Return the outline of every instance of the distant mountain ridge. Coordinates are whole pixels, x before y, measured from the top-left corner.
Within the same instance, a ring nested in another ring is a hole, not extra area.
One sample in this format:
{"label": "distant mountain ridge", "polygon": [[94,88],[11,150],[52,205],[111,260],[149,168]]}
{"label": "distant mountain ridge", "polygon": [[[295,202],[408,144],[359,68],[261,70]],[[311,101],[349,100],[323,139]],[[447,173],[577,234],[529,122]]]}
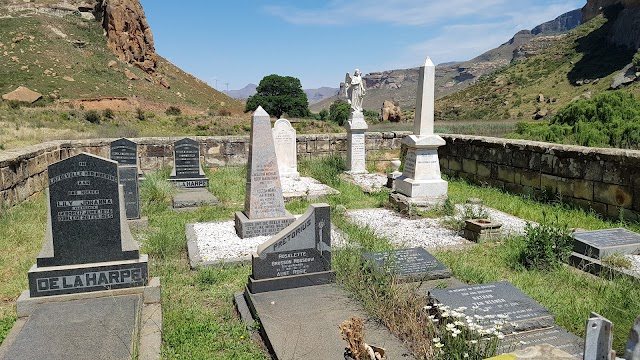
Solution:
{"label": "distant mountain ridge", "polygon": [[[327,98],[337,95],[339,88],[324,87],[314,89],[303,89],[303,90],[307,96],[309,104],[313,104],[321,101]],[[225,93],[230,97],[239,100],[246,100],[251,96],[256,94],[257,85],[253,84],[249,84],[242,89],[236,90],[230,90]]]}

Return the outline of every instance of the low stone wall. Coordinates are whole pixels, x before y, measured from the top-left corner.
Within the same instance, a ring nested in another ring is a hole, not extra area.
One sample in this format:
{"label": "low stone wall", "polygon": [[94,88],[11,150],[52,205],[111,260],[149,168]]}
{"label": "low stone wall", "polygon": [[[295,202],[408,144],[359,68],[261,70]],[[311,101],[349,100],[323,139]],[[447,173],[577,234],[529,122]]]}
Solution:
{"label": "low stone wall", "polygon": [[[69,140],[48,142],[26,148],[0,151],[0,208],[12,207],[46,188],[47,184],[47,166],[58,161],[82,152],[86,152],[108,158],[111,142],[117,139],[92,139],[88,140]],[[228,165],[241,165],[246,164],[249,148],[249,136],[223,136],[221,137],[192,137],[200,142],[200,147],[202,166],[211,168]],[[150,171],[173,166],[173,143],[183,137],[161,138],[136,138],[130,139],[138,144],[139,165],[142,171]],[[338,153],[346,153],[346,134],[319,134],[317,135],[297,135],[298,160]],[[401,139],[410,132],[366,133],[366,148],[371,151],[368,161],[376,162],[389,160],[376,158],[374,150],[387,150],[400,148]]]}
{"label": "low stone wall", "polygon": [[640,220],[640,151],[592,148],[527,141],[456,135],[443,135],[447,145],[439,149],[441,169],[443,173],[463,178],[473,183],[487,185],[515,193],[557,199],[585,209],[592,209],[605,217],[618,218],[620,214],[629,220]]}

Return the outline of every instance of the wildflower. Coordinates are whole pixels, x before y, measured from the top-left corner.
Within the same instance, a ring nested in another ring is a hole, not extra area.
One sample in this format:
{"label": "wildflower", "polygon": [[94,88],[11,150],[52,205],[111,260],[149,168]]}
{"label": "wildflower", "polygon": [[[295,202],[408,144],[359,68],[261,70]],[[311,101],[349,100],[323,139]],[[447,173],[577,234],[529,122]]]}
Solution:
{"label": "wildflower", "polygon": [[463,312],[468,309],[466,308],[468,307],[461,306],[463,307],[460,307],[456,309],[455,310],[459,312]]}
{"label": "wildflower", "polygon": [[432,306],[427,305],[422,308],[425,310],[429,310],[433,308]]}
{"label": "wildflower", "polygon": [[433,342],[435,343],[439,343],[441,339],[438,337],[434,338],[433,337]]}
{"label": "wildflower", "polygon": [[470,340],[470,343],[473,344],[477,344],[478,342],[478,340]]}
{"label": "wildflower", "polygon": [[445,345],[439,342],[434,345],[436,348],[441,348]]}
{"label": "wildflower", "polygon": [[469,356],[469,354],[468,353],[464,353],[463,356],[463,358],[468,358]]}

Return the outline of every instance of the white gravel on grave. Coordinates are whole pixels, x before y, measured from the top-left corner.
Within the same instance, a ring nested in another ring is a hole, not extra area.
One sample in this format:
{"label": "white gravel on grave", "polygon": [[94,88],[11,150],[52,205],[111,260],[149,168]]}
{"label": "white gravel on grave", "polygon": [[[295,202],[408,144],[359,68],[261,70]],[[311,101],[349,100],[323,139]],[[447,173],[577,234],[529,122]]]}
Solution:
{"label": "white gravel on grave", "polygon": [[[196,236],[199,255],[201,260],[205,262],[210,262],[239,259],[240,258],[249,258],[252,254],[256,252],[258,246],[271,238],[273,236],[260,236],[241,239],[236,235],[234,220],[220,222],[198,223],[193,223],[193,229]],[[336,231],[332,225],[332,246],[342,247],[345,243],[344,235],[340,231]],[[296,219],[300,216],[296,214]]]}
{"label": "white gravel on grave", "polygon": [[[347,215],[351,221],[360,226],[371,228],[377,236],[388,238],[393,244],[402,247],[413,247],[436,248],[471,243],[456,232],[444,227],[441,218],[429,219],[431,218],[409,219],[391,210],[385,209],[348,210]],[[496,210],[484,207],[489,214],[491,219],[500,222],[505,233],[523,233],[526,222],[518,218]]]}
{"label": "white gravel on grave", "polygon": [[307,177],[301,177],[297,179],[286,177],[281,178],[282,189],[283,193],[317,193],[326,192],[330,193],[335,192],[335,190],[324,184],[315,179]]}
{"label": "white gravel on grave", "polygon": [[379,191],[386,186],[387,182],[387,176],[382,174],[374,173],[368,173],[364,174],[348,174],[348,176],[352,178],[354,183],[367,191],[373,192],[375,191]]}
{"label": "white gravel on grave", "polygon": [[631,267],[629,270],[629,272],[633,273],[635,276],[640,277],[640,255],[625,255],[625,257],[631,261]]}

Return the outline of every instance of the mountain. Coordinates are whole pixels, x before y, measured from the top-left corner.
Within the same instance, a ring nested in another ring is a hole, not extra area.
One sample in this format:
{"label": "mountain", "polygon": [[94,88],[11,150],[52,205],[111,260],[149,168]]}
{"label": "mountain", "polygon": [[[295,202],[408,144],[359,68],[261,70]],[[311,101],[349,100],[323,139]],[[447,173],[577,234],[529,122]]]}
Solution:
{"label": "mountain", "polygon": [[[555,19],[537,26],[531,30],[522,30],[517,33],[507,42],[478,56],[471,60],[462,62],[453,62],[441,64],[436,67],[436,97],[441,97],[461,90],[473,84],[481,77],[506,66],[515,60],[532,56],[555,41],[568,31],[574,28],[580,24],[581,12],[577,9],[561,15]],[[391,100],[399,104],[402,109],[412,109],[415,105],[415,99],[418,77],[418,68],[410,68],[368,73],[363,78],[368,90],[363,106],[369,110],[379,111],[382,104],[385,100]],[[338,97],[333,97],[310,106],[312,111],[318,111],[323,108],[328,108]]]}
{"label": "mountain", "polygon": [[[315,89],[303,89],[303,90],[307,96],[309,104],[313,104],[336,95],[339,89],[338,88],[322,87]],[[240,100],[244,100],[253,95],[256,94],[257,85],[253,84],[249,84],[243,88],[239,90],[231,90],[225,93],[232,98]]]}
{"label": "mountain", "polygon": [[234,99],[243,100],[244,100],[253,95],[257,93],[256,92],[257,85],[253,84],[248,84],[248,85],[241,89],[237,90],[230,90],[224,93],[230,97]]}
{"label": "mountain", "polygon": [[22,86],[43,94],[42,103],[80,105],[87,108],[104,106],[112,106],[116,110],[133,110],[137,108],[162,111],[171,105],[177,106],[187,112],[199,113],[211,108],[223,108],[235,113],[241,113],[243,105],[212,88],[205,83],[178,68],[155,52],[152,32],[148,24],[143,10],[138,0],[115,0],[111,1],[93,0],[63,0],[59,2],[48,0],[0,0],[0,29],[0,93],[4,94]]}

